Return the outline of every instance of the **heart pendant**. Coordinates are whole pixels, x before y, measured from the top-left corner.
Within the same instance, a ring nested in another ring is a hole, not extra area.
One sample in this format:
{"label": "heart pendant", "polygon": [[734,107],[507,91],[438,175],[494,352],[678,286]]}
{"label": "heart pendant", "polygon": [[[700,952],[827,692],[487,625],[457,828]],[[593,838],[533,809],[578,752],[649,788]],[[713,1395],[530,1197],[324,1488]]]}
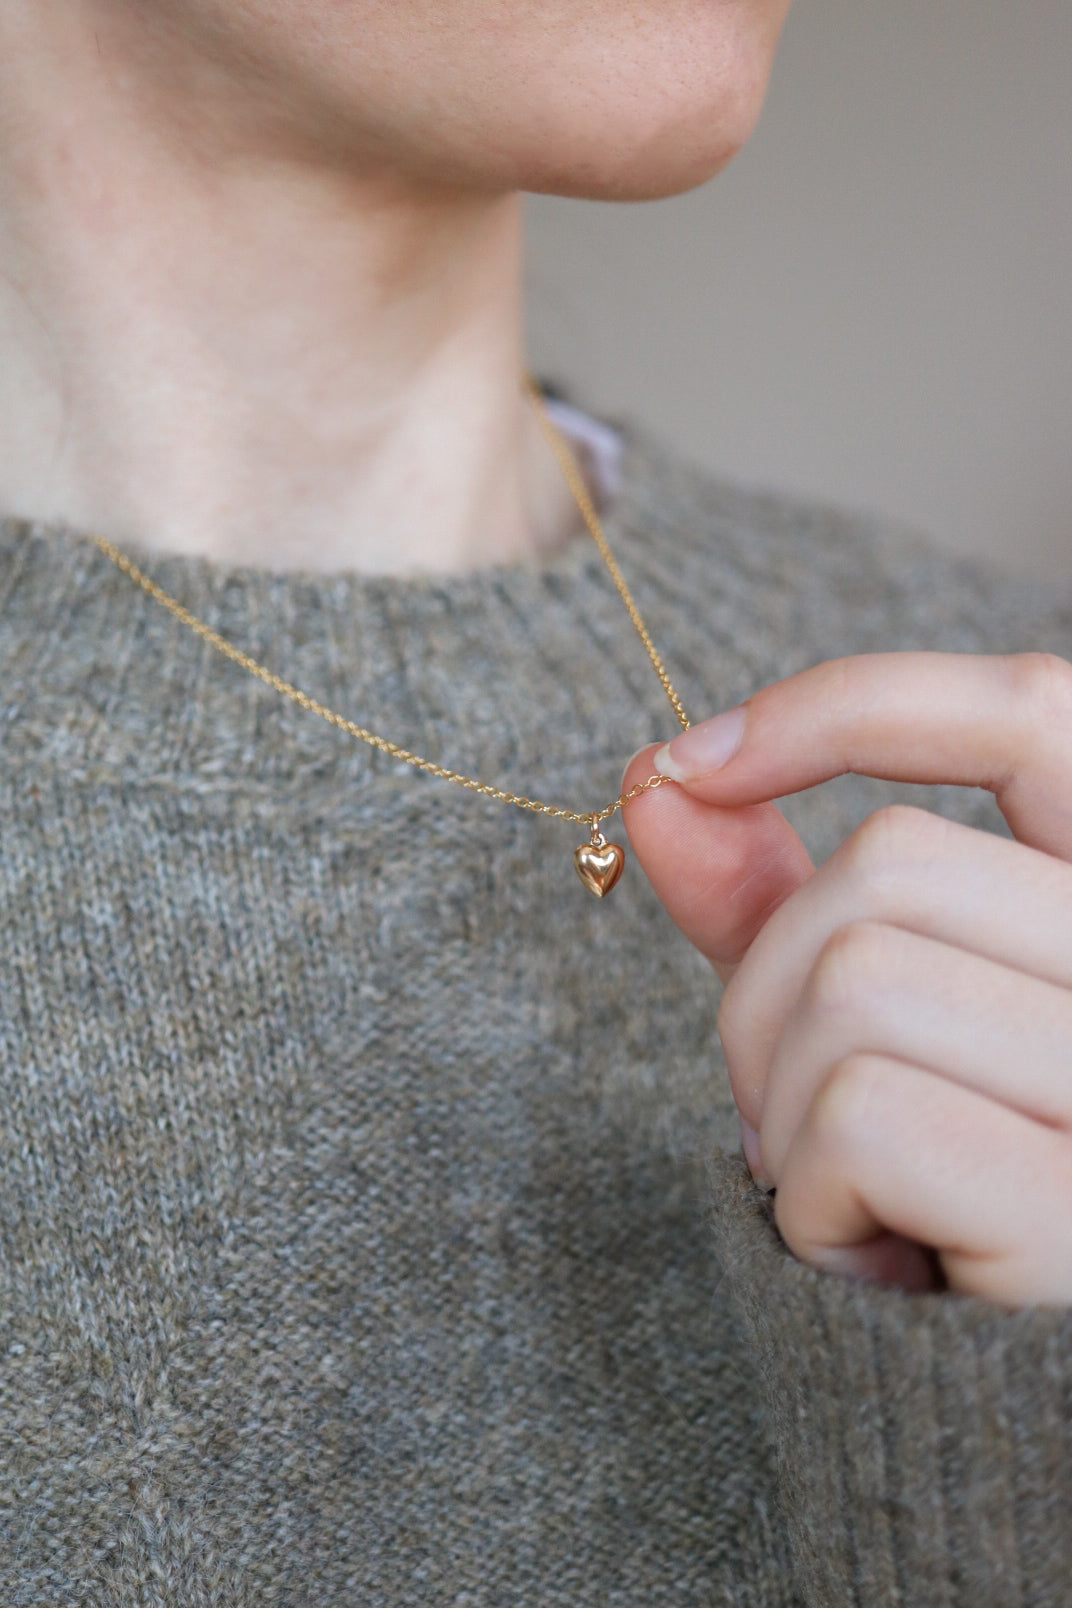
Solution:
{"label": "heart pendant", "polygon": [[611,891],[621,877],[625,863],[625,851],[621,845],[607,842],[601,833],[596,833],[591,842],[582,845],[575,851],[574,860],[577,871],[586,888],[597,897],[601,898]]}

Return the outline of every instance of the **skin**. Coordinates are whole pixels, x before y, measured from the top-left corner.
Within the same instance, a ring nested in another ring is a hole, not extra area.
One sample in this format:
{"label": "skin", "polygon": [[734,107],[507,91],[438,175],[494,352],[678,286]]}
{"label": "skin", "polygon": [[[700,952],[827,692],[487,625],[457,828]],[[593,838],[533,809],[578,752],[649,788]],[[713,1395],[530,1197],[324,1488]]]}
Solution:
{"label": "skin", "polygon": [[521,190],[634,199],[686,190],[715,174],[748,138],[762,101],[788,0],[342,0],[4,0],[0,7],[0,488],[3,511],[108,530],[118,541],[281,568],[452,571],[553,549],[582,528],[568,489],[522,395]]}
{"label": "skin", "polygon": [[[572,538],[579,522],[559,472],[522,398],[521,190],[628,200],[670,195],[710,179],[744,143],[759,113],[787,0],[235,0],[0,0],[0,509],[108,533],[134,545],[280,569],[452,570],[527,557]],[[721,770],[684,771],[680,738],[664,758],[684,784],[644,795],[626,810],[635,849],[670,912],[728,982],[720,1021],[752,1165],[777,1186],[776,1215],[791,1248],[818,1266],[927,1288],[935,1281],[1013,1304],[1071,1298],[1072,1110],[1067,1072],[1072,1050],[1072,820],[1068,813],[1072,670],[1055,660],[948,660],[918,655],[830,664],[757,695],[747,706],[745,747]],[[842,771],[993,787],[1017,840],[1011,844],[910,811],[880,812],[818,872],[771,800]],[[628,784],[651,772],[650,749],[629,767]]]}
{"label": "skin", "polygon": [[[646,793],[626,807],[628,830],[638,856],[671,914],[726,982],[719,1023],[753,1172],[775,1188],[775,1218],[791,1250],[818,1267],[923,1289],[947,1287],[1012,1306],[1072,1301],[1072,744],[1072,665],[1043,653],[994,658],[914,653],[831,661],[760,692],[744,706],[744,741],[721,767],[693,756],[711,740],[709,721],[660,750],[646,749],[626,768],[627,787],[659,768],[681,784]],[[902,805],[881,811],[865,822],[818,871],[772,800],[848,772],[904,781],[985,787],[992,791],[1015,838],[1012,842]]]}

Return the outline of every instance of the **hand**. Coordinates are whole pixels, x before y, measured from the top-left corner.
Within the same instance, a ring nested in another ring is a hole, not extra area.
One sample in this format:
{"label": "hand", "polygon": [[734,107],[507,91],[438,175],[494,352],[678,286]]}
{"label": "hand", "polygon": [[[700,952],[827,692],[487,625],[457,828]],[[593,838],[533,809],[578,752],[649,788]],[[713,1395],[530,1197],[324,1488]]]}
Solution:
{"label": "hand", "polygon": [[[1010,1305],[1072,1302],[1072,664],[1042,653],[1000,658],[898,652],[829,662],[762,691],[738,711],[699,726],[658,751],[658,765],[681,783],[644,793],[625,808],[635,852],[672,917],[727,981],[719,1022],[751,1167],[776,1189],[775,1218],[790,1249],[813,1265],[925,1289],[940,1283]],[[918,809],[895,805],[870,817],[818,871],[772,800],[848,772],[904,781],[980,786],[991,789],[1017,841],[955,824]],[[625,787],[653,773],[656,751],[650,747],[630,761]]]}

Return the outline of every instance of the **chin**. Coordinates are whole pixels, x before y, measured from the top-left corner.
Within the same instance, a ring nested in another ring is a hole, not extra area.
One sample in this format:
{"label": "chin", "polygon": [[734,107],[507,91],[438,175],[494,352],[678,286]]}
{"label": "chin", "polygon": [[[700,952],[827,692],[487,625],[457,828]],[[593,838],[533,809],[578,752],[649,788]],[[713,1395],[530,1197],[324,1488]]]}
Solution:
{"label": "chin", "polygon": [[[527,191],[602,200],[650,200],[694,190],[722,170],[750,138],[760,113],[790,0],[524,0],[458,0],[453,31],[432,35],[425,22],[429,0],[408,0],[398,8],[398,38],[389,30],[381,55],[341,46],[328,65],[319,54],[293,116],[300,130],[312,113],[313,140],[360,175],[386,156],[398,171],[431,186],[477,191]],[[349,15],[353,0],[332,0]],[[505,7],[497,32],[489,23]]]}
{"label": "chin", "polygon": [[693,190],[718,174],[744,147],[754,131],[766,97],[774,56],[774,40],[749,36],[706,60],[700,52],[688,62],[674,61],[674,71],[626,74],[606,84],[580,114],[564,95],[554,116],[546,118],[536,141],[526,142],[528,149],[516,151],[522,189],[589,199],[639,201],[663,198]]}
{"label": "chin", "polygon": [[575,151],[558,166],[545,157],[532,174],[532,182],[519,186],[529,190],[584,199],[626,202],[668,198],[698,188],[719,174],[745,146],[755,127],[762,105],[761,97],[753,107],[745,109],[730,124],[712,115],[683,124],[676,120],[639,138],[633,129],[612,143],[591,144],[580,161]]}

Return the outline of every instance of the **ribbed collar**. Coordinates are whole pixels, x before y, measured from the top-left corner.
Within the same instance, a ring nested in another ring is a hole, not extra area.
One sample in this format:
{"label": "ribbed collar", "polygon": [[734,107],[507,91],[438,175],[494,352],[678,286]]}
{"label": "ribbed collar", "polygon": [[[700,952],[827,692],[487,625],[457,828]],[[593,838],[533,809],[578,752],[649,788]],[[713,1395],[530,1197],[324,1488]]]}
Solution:
{"label": "ribbed collar", "polygon": [[[640,743],[677,730],[674,718],[595,545],[586,534],[538,563],[516,563],[459,575],[395,578],[264,571],[182,556],[142,560],[154,579],[221,634],[333,709],[417,752],[500,785],[543,796],[580,774],[591,784],[582,808],[616,790],[623,761]],[[397,762],[341,734],[228,662],[166,613],[78,532],[10,521],[0,526],[0,699],[8,740],[80,772],[119,767],[132,779],[255,784],[318,779],[355,783],[397,768]],[[603,517],[608,538],[673,669],[672,643],[664,640],[681,599],[674,577],[674,532],[653,529],[663,453],[634,423],[618,424],[623,440],[620,490]]]}

